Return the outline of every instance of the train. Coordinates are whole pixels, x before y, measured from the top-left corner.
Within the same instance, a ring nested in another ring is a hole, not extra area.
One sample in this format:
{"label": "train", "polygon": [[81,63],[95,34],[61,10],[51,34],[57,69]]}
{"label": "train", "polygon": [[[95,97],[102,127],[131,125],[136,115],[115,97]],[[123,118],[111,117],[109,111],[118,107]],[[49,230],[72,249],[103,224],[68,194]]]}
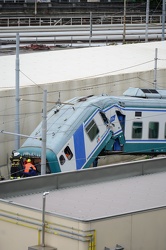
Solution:
{"label": "train", "polygon": [[[105,155],[122,154],[129,155],[133,154],[136,155],[141,154],[151,155],[166,154],[166,90],[133,88],[131,87],[124,92],[122,96],[110,96],[105,94],[97,95],[92,95],[80,97],[75,97],[64,103],[56,104],[54,108],[47,114],[46,151],[46,173],[55,173],[78,170],[89,168],[92,165],[96,158]],[[18,150],[19,155],[24,159],[30,159],[37,167],[38,174],[41,174],[41,164],[42,142],[36,138],[42,138],[42,121]]]}

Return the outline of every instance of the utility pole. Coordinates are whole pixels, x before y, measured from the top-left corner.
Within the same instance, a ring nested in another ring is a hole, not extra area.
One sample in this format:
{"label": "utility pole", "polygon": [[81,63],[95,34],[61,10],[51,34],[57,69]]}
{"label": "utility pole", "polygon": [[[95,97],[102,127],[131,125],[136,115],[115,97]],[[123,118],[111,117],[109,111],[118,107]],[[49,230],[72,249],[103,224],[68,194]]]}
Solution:
{"label": "utility pole", "polygon": [[155,59],[154,72],[154,88],[157,89],[157,61],[158,57],[157,59],[158,50],[156,47],[155,52],[155,56],[154,61]]}
{"label": "utility pole", "polygon": [[149,17],[149,0],[147,0],[146,4],[147,2],[146,7],[146,29],[145,38],[145,42],[148,42],[148,31]]}
{"label": "utility pole", "polygon": [[42,146],[41,163],[41,175],[45,175],[46,173],[46,140],[47,124],[47,120],[46,122],[47,118],[47,90],[44,90],[43,97],[43,112],[42,129]]}
{"label": "utility pole", "polygon": [[19,122],[20,117],[18,116],[20,116],[19,107],[19,103],[20,99],[19,94],[19,69],[20,71],[19,66],[19,33],[17,33],[16,36],[16,81],[15,85],[16,93],[15,99],[16,101],[16,105],[15,124],[15,150],[19,149],[20,147],[20,138],[18,134],[20,134],[20,120]]}
{"label": "utility pole", "polygon": [[123,44],[125,44],[126,30],[126,0],[124,0],[124,12],[123,25]]}
{"label": "utility pole", "polygon": [[91,46],[91,42],[92,32],[92,12],[90,12],[90,31],[89,42],[89,46]]}
{"label": "utility pole", "polygon": [[164,0],[163,0],[162,7],[162,41],[166,40],[165,39],[165,7],[166,1]]}
{"label": "utility pole", "polygon": [[35,0],[35,17],[36,19],[37,11],[37,0]]}

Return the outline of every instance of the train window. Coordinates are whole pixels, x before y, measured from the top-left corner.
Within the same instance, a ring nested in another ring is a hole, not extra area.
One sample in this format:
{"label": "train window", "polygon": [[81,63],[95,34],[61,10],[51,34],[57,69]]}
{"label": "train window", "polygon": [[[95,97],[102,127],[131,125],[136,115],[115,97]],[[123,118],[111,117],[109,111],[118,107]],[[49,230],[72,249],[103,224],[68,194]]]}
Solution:
{"label": "train window", "polygon": [[142,138],[142,122],[133,122],[132,133],[132,138]]}
{"label": "train window", "polygon": [[122,129],[124,132],[125,126],[125,116],[122,114],[120,113],[122,112],[116,111],[117,116]]}
{"label": "train window", "polygon": [[165,140],[166,138],[166,122],[165,124]]}
{"label": "train window", "polygon": [[135,112],[135,117],[141,117],[142,116],[142,112]]}
{"label": "train window", "polygon": [[104,112],[99,112],[103,120],[104,124],[108,125],[109,123],[109,121]]}
{"label": "train window", "polygon": [[152,139],[157,138],[158,138],[159,128],[159,123],[157,122],[150,122],[149,125],[149,138],[154,138]]}
{"label": "train window", "polygon": [[99,132],[99,130],[94,120],[92,120],[87,126],[85,129],[91,141],[93,141],[96,136]]}
{"label": "train window", "polygon": [[71,160],[73,156],[73,154],[69,146],[67,146],[64,150],[64,152],[68,160]]}
{"label": "train window", "polygon": [[62,154],[59,158],[60,163],[62,166],[65,162],[65,159],[63,155]]}

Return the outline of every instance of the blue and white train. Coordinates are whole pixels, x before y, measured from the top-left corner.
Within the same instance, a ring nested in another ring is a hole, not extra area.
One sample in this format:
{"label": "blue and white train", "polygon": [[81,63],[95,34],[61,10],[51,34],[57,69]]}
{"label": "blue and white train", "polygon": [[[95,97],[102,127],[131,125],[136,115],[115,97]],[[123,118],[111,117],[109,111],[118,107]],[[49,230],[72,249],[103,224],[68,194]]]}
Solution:
{"label": "blue and white train", "polygon": [[[94,96],[93,95],[69,100],[70,105],[61,104],[50,111],[47,116],[47,122],[46,151],[47,173],[53,173],[83,169],[88,168],[99,155],[116,154],[162,154],[166,153],[166,90],[144,89],[134,88],[130,88],[121,96],[110,96],[106,95]],[[23,158],[31,158],[35,164],[41,162],[42,142],[36,139],[28,138],[18,151],[19,151]],[[41,122],[31,135],[31,137],[42,137],[42,124]],[[40,163],[37,171],[40,171]]]}

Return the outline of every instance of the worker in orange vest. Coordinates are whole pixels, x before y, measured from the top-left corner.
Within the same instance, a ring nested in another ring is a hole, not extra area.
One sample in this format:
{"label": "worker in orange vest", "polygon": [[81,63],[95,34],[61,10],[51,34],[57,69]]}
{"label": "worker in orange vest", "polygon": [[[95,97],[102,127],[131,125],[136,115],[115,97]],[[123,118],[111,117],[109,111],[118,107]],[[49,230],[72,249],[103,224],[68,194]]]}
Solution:
{"label": "worker in orange vest", "polygon": [[36,167],[32,164],[31,159],[28,159],[25,165],[24,166],[24,177],[35,176],[36,174]]}

